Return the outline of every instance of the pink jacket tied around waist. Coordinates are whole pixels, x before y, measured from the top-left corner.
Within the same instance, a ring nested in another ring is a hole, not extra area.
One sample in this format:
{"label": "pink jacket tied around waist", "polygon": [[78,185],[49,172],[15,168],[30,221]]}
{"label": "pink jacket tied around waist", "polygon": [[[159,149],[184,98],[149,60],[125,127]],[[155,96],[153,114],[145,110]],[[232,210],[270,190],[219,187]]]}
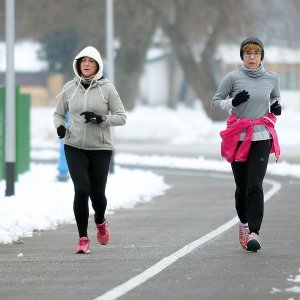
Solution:
{"label": "pink jacket tied around waist", "polygon": [[[231,114],[227,121],[227,129],[219,133],[222,139],[221,148],[221,154],[227,161],[231,163],[234,161],[245,162],[248,156],[251,144],[252,137],[254,125],[265,125],[269,131],[272,137],[272,144],[270,149],[270,153],[275,153],[276,161],[277,161],[280,154],[280,148],[278,140],[277,134],[274,127],[277,119],[274,115],[268,112],[265,116],[261,118],[256,120],[252,120],[245,118],[239,119],[235,114]],[[245,131],[246,129],[246,134],[245,139],[237,150],[237,148],[241,132]]]}

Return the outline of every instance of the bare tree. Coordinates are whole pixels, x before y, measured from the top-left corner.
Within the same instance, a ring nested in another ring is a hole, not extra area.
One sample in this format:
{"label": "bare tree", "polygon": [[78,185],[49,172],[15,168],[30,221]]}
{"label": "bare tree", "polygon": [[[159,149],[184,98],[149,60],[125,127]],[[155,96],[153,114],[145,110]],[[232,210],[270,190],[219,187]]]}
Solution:
{"label": "bare tree", "polygon": [[214,119],[224,119],[226,114],[211,109],[211,99],[217,87],[218,83],[216,82],[215,69],[213,64],[218,45],[223,41],[227,39],[233,41],[235,35],[234,28],[237,28],[237,24],[250,22],[250,17],[244,11],[244,6],[246,2],[242,0],[216,1],[204,0],[192,0],[188,1],[180,0],[170,0],[164,1],[164,5],[159,1],[152,1],[143,0],[154,8],[156,12],[160,17],[159,24],[171,41],[173,49],[180,63],[186,77],[189,83],[202,103],[205,110],[210,117]]}
{"label": "bare tree", "polygon": [[[171,41],[173,50],[177,56],[188,82],[195,92],[200,101],[201,101],[206,112],[212,119],[216,120],[223,119],[227,114],[210,109],[211,98],[217,89],[218,83],[216,79],[214,62],[217,49],[220,44],[233,42],[239,44],[242,39],[251,36],[257,36],[263,38],[265,42],[270,41],[278,41],[288,43],[292,41],[295,45],[295,40],[292,35],[298,36],[299,34],[294,24],[300,22],[296,12],[300,5],[299,1],[295,0],[279,1],[281,0],[271,0],[267,1],[259,0],[223,0],[219,1],[203,0],[167,0],[163,1],[155,0],[140,0],[143,4],[152,8],[159,17],[159,24]],[[285,22],[278,15],[282,16],[286,15]]]}

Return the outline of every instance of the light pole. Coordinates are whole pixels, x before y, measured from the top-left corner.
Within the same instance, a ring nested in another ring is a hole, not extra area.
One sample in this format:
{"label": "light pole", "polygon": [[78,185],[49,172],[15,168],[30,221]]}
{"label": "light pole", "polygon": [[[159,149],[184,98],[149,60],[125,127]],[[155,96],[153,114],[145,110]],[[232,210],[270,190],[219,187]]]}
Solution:
{"label": "light pole", "polygon": [[108,75],[111,81],[114,83],[114,0],[106,0],[106,53],[107,59]]}
{"label": "light pole", "polygon": [[6,40],[6,85],[5,92],[6,94],[5,99],[6,103],[5,126],[5,150],[6,172],[6,186],[5,195],[10,196],[14,195],[15,171],[15,126],[16,121],[15,118],[15,79],[14,56],[15,28],[15,0],[6,0],[6,22],[5,26]]}
{"label": "light pole", "polygon": [[[114,0],[106,0],[106,47],[107,69],[107,73],[109,78],[112,83],[114,83]],[[110,173],[114,173],[114,153],[113,153],[110,166]],[[113,129],[111,129],[112,137],[113,140],[114,138],[114,134]]]}

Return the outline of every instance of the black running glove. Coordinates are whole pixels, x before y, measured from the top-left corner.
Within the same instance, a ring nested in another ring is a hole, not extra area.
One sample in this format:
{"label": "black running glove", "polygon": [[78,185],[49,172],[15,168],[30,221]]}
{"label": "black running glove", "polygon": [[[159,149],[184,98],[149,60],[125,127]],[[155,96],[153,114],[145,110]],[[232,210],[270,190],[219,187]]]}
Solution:
{"label": "black running glove", "polygon": [[276,102],[272,104],[270,108],[270,112],[275,115],[281,115],[281,106],[278,102],[277,100]]}
{"label": "black running glove", "polygon": [[97,124],[99,124],[103,122],[103,120],[101,116],[97,115],[93,112],[91,112],[85,111],[80,114],[80,116],[84,115],[86,121],[85,122],[85,123],[89,123],[89,122]]}
{"label": "black running glove", "polygon": [[242,91],[237,94],[236,95],[232,101],[232,106],[235,107],[243,103],[248,101],[249,97],[250,97],[247,91],[244,90]]}
{"label": "black running glove", "polygon": [[61,125],[57,128],[57,132],[59,139],[61,139],[65,137],[66,130],[65,126]]}

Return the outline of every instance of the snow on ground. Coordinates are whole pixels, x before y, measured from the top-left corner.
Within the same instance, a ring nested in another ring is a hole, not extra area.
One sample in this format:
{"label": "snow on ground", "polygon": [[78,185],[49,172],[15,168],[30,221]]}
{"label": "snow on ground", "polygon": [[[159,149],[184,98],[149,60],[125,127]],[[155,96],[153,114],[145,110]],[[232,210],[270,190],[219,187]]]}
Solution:
{"label": "snow on ground", "polygon": [[[20,175],[15,187],[15,196],[0,198],[0,242],[5,243],[9,243],[17,240],[21,237],[25,237],[32,236],[34,230],[39,230],[54,229],[60,224],[74,223],[73,207],[73,186],[71,182],[59,182],[54,179],[57,174],[55,165],[47,164],[31,164],[30,172]],[[169,187],[165,184],[162,176],[159,176],[149,171],[133,170],[131,171],[117,167],[114,174],[110,175],[107,186],[108,208],[107,206],[108,213],[112,213],[115,209],[134,207],[138,202],[149,201],[154,197],[163,194]],[[1,192],[4,191],[4,181],[0,181]],[[90,212],[93,212],[91,205]]]}

